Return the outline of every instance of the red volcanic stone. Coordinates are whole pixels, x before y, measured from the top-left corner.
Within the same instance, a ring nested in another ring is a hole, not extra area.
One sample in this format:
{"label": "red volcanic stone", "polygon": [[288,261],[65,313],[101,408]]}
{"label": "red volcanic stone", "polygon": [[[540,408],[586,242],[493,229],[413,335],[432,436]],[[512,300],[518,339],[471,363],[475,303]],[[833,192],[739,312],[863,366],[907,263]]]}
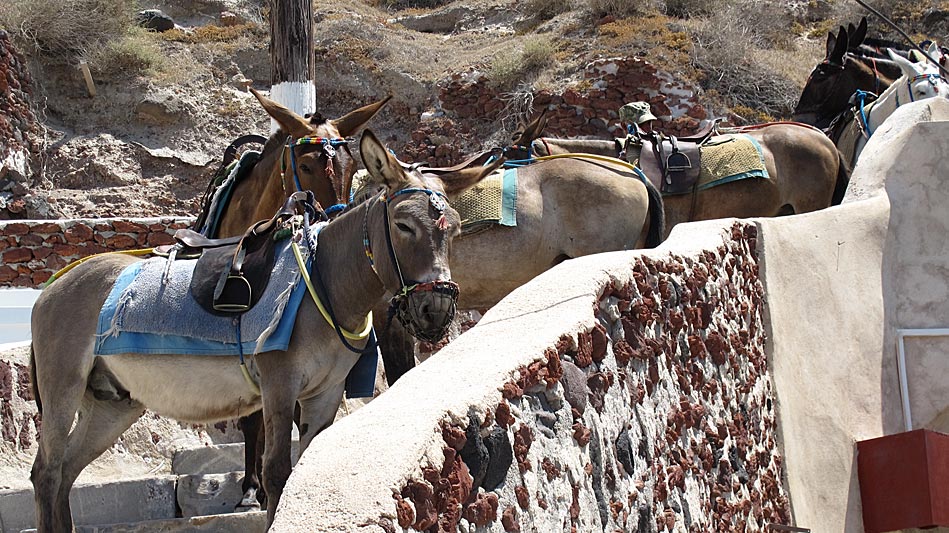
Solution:
{"label": "red volcanic stone", "polygon": [[64,229],[59,224],[50,222],[35,225],[31,228],[30,233],[48,234],[57,233],[61,233]]}
{"label": "red volcanic stone", "polygon": [[605,395],[610,385],[610,378],[604,373],[597,372],[590,375],[587,380],[588,388],[591,390],[588,396],[591,404],[600,414],[603,410],[605,401]]}
{"label": "red volcanic stone", "polygon": [[413,529],[423,531],[437,524],[438,520],[438,514],[434,502],[434,493],[432,487],[425,483],[417,481],[410,481],[406,487],[402,490],[402,496],[411,499],[415,506],[416,520],[412,525]]}
{"label": "red volcanic stone", "polygon": [[22,399],[26,401],[33,401],[33,392],[31,382],[31,375],[29,367],[24,365],[14,364],[17,372],[17,395]]}
{"label": "red volcanic stone", "polygon": [[444,441],[452,448],[456,450],[461,450],[466,443],[466,435],[464,430],[460,428],[452,426],[444,426],[442,432]]}
{"label": "red volcanic stone", "polygon": [[75,224],[65,230],[64,235],[66,242],[76,244],[92,240],[94,233],[90,227],[83,224]]}
{"label": "red volcanic stone", "polygon": [[512,425],[515,421],[515,419],[512,415],[510,405],[503,401],[498,404],[495,413],[495,417],[498,424],[501,428],[506,428]]}
{"label": "red volcanic stone", "polygon": [[175,241],[174,237],[164,232],[154,232],[148,234],[146,243],[149,247],[153,247],[170,244],[173,244]]}
{"label": "red volcanic stone", "polygon": [[10,223],[2,226],[2,233],[5,235],[12,236],[25,235],[30,233],[30,229],[29,225],[22,223]]}
{"label": "red volcanic stone", "polygon": [[578,421],[572,425],[574,438],[580,446],[586,446],[590,442],[592,434],[590,429],[585,426],[582,422]]}
{"label": "red volcanic stone", "polygon": [[106,238],[104,242],[105,246],[115,249],[126,249],[131,248],[137,245],[137,241],[131,236],[122,234],[117,234]]}
{"label": "red volcanic stone", "polygon": [[548,508],[548,504],[546,500],[538,494],[537,494],[536,498],[538,506],[539,507],[543,510],[547,510]]}
{"label": "red volcanic stone", "polygon": [[521,473],[531,470],[531,465],[527,456],[533,441],[533,434],[531,428],[526,425],[521,425],[515,433],[513,448],[515,457],[518,463],[519,469]]}
{"label": "red volcanic stone", "polygon": [[687,337],[690,350],[690,357],[698,359],[704,359],[708,354],[705,343],[704,343],[699,335],[691,335]]}
{"label": "red volcanic stone", "polygon": [[6,251],[1,256],[4,263],[8,264],[17,263],[29,262],[33,257],[31,250],[27,248],[19,248],[13,248]]}
{"label": "red volcanic stone", "polygon": [[515,399],[519,398],[523,396],[523,389],[515,383],[509,382],[503,385],[501,391],[503,398],[507,400]]}
{"label": "red volcanic stone", "polygon": [[707,335],[705,342],[706,347],[711,355],[713,362],[717,365],[723,365],[726,361],[726,341],[722,335],[717,332],[713,331]]}
{"label": "red volcanic stone", "polygon": [[508,533],[520,533],[519,523],[517,521],[517,513],[516,508],[512,506],[509,506],[503,511],[501,520],[504,531]]}
{"label": "red volcanic stone", "polygon": [[591,355],[594,362],[599,363],[603,361],[607,352],[608,338],[607,332],[604,326],[598,323],[590,333],[592,345],[592,350]]}
{"label": "red volcanic stone", "polygon": [[0,400],[2,400],[8,404],[12,401],[14,389],[13,388],[13,370],[8,362],[0,361]]}
{"label": "red volcanic stone", "polygon": [[560,337],[555,345],[558,354],[563,354],[570,350],[570,349],[573,344],[573,340],[571,336],[565,334]]}
{"label": "red volcanic stone", "polygon": [[552,481],[553,479],[559,477],[561,473],[561,470],[559,466],[551,461],[548,457],[544,457],[541,463],[541,466],[547,477],[548,481]]}
{"label": "red volcanic stone", "polygon": [[479,494],[476,501],[466,506],[462,514],[465,519],[477,526],[485,526],[497,519],[497,510],[499,502],[498,497],[494,492],[484,494]]}
{"label": "red volcanic stone", "polygon": [[394,494],[393,496],[396,500],[396,509],[397,521],[400,527],[405,528],[409,528],[415,520],[415,513],[412,505],[407,502],[398,494]]}
{"label": "red volcanic stone", "polygon": [[680,465],[674,465],[667,469],[668,479],[669,485],[684,490],[685,488],[685,477],[683,469]]}
{"label": "red volcanic stone", "polygon": [[10,282],[15,279],[19,276],[19,272],[9,266],[4,264],[5,265],[0,265],[0,282],[6,283]]}
{"label": "red volcanic stone", "polygon": [[52,251],[57,255],[63,257],[69,257],[73,256],[82,255],[83,249],[79,245],[65,244],[54,244],[52,247]]}
{"label": "red volcanic stone", "polygon": [[43,245],[44,241],[43,237],[35,234],[29,234],[21,237],[19,241],[19,245],[28,248],[32,248]]}
{"label": "red volcanic stone", "polygon": [[547,384],[548,389],[554,386],[563,377],[563,370],[559,353],[557,351],[548,349],[545,352],[547,356],[547,365],[540,373],[541,376]]}
{"label": "red volcanic stone", "polygon": [[619,367],[626,367],[631,359],[635,356],[635,353],[631,346],[624,340],[618,340],[614,345],[614,356]]}
{"label": "red volcanic stone", "polygon": [[527,510],[530,503],[530,499],[529,492],[526,487],[522,486],[517,486],[514,490],[516,499],[520,508],[523,510]]}

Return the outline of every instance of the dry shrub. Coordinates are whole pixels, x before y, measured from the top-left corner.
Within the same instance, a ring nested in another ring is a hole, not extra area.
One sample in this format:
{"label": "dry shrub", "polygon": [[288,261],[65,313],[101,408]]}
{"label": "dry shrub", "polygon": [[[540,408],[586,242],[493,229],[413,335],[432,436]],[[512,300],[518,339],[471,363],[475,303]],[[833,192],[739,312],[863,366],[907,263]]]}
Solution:
{"label": "dry shrub", "polygon": [[624,18],[663,10],[665,2],[662,0],[587,0],[587,9],[596,17],[611,16],[615,18]]}
{"label": "dry shrub", "polygon": [[575,4],[569,0],[526,0],[520,3],[519,8],[521,11],[542,20],[550,19],[571,10]]}
{"label": "dry shrub", "polygon": [[451,2],[449,0],[370,0],[370,5],[380,8],[398,10],[417,8],[426,9],[436,8]]}
{"label": "dry shrub", "polygon": [[180,42],[193,43],[228,42],[246,36],[256,36],[264,39],[267,35],[261,26],[254,23],[245,23],[232,26],[222,26],[212,25],[200,26],[188,31],[176,28],[160,34],[163,39]]}
{"label": "dry shrub", "polygon": [[103,45],[88,52],[83,55],[92,70],[100,75],[113,76],[133,76],[162,68],[164,64],[164,57],[158,44],[154,34],[140,27],[129,27],[125,33],[120,37],[112,39]]}
{"label": "dry shrub", "polygon": [[720,96],[729,107],[744,106],[769,116],[787,117],[798,100],[800,88],[770,62],[764,60],[762,50],[777,48],[787,51],[788,61],[794,61],[793,48],[794,36],[791,32],[791,25],[794,21],[793,4],[769,0],[740,0],[728,2],[693,30],[694,48],[692,58],[693,65],[704,73],[703,88]]}
{"label": "dry shrub", "polygon": [[494,85],[502,90],[509,90],[534,78],[553,62],[555,49],[553,41],[548,37],[532,37],[524,40],[521,50],[517,53],[505,54],[500,55],[492,62],[488,76]]}
{"label": "dry shrub", "polygon": [[22,45],[47,56],[70,60],[84,53],[105,45],[111,41],[124,38],[132,23],[136,8],[134,0],[2,0],[0,4],[0,27],[6,28]]}

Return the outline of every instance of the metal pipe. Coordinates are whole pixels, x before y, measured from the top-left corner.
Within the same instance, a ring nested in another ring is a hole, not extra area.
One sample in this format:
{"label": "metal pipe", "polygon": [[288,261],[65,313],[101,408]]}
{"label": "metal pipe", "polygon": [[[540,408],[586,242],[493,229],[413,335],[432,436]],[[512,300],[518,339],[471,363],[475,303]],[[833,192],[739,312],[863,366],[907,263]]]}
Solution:
{"label": "metal pipe", "polygon": [[932,57],[903,30],[894,22],[869,5],[863,0],[854,0],[859,4],[884,21],[894,29],[911,44],[918,51],[927,59],[935,65],[945,75],[949,76],[949,71],[936,60]]}
{"label": "metal pipe", "polygon": [[907,337],[949,337],[949,328],[929,328],[927,329],[897,329],[898,374],[900,385],[900,390],[902,410],[904,419],[904,427],[907,432],[912,430],[912,421],[909,398],[908,383],[905,358],[905,346],[904,339]]}

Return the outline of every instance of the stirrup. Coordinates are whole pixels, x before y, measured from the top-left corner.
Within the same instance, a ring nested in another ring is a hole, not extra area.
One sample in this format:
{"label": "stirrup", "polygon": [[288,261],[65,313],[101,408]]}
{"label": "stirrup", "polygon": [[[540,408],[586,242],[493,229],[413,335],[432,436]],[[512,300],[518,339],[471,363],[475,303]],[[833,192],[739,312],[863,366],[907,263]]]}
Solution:
{"label": "stirrup", "polygon": [[[252,296],[253,291],[249,282],[242,274],[229,274],[226,278],[219,294],[216,295],[213,302],[213,308],[217,311],[233,313],[240,313],[245,312],[251,308]],[[226,295],[231,301],[220,301]]]}
{"label": "stirrup", "polygon": [[668,156],[666,163],[667,172],[682,172],[693,168],[690,158],[684,153],[677,151]]}

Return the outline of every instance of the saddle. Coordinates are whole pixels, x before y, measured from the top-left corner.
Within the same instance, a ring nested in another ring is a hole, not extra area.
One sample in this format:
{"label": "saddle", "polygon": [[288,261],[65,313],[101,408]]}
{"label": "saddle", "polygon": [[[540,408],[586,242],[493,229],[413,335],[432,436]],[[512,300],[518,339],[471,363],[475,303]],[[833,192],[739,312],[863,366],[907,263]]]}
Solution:
{"label": "saddle", "polygon": [[253,225],[241,236],[221,239],[211,239],[190,229],[180,229],[175,234],[176,244],[171,257],[198,256],[190,286],[192,296],[202,308],[213,314],[221,316],[233,316],[250,310],[258,301],[270,279],[276,258],[277,242],[290,235],[288,223],[296,215],[308,210],[315,211],[310,192],[296,192],[290,196],[282,208],[277,211],[271,219],[259,221]]}

